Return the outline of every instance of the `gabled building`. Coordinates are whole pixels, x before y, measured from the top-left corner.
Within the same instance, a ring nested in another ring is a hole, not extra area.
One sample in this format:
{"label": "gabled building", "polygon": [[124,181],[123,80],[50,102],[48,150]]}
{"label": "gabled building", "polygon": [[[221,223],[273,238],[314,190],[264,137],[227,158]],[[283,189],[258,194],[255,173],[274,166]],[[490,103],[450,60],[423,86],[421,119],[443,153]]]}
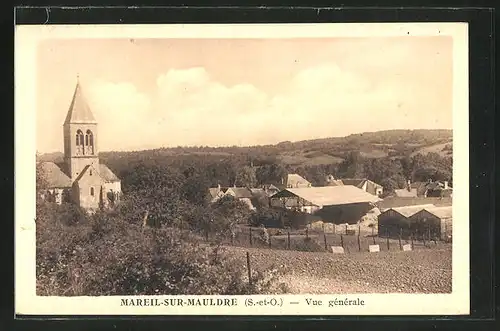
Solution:
{"label": "gabled building", "polygon": [[370,194],[377,196],[381,196],[383,192],[383,186],[372,181],[366,178],[349,178],[335,179],[332,175],[328,175],[326,179],[328,186],[334,186],[351,185],[361,189]]}
{"label": "gabled building", "polygon": [[412,183],[408,181],[407,190],[409,190],[413,193],[415,193],[417,197],[448,197],[452,196],[452,188],[447,181],[435,181],[429,180],[426,182],[414,182]]}
{"label": "gabled building", "polygon": [[64,160],[60,165],[53,162],[43,162],[39,164],[46,185],[38,192],[43,198],[57,203],[72,202],[85,209],[90,211],[114,206],[119,200],[121,193],[121,181],[105,164],[100,163],[98,145],[98,124],[84,98],[80,84],[77,82],[73,97],[63,126]]}
{"label": "gabled building", "polygon": [[301,188],[310,187],[312,186],[310,182],[301,176],[297,174],[288,174],[285,180],[285,184],[287,188]]}
{"label": "gabled building", "polygon": [[217,187],[209,189],[209,196],[210,202],[215,202],[221,198],[225,196],[231,196],[234,198],[246,203],[251,210],[255,209],[251,201],[254,196],[250,188],[242,187],[221,187],[220,185]]}
{"label": "gabled building", "polygon": [[332,186],[301,188],[287,188],[270,197],[270,207],[281,208],[311,214],[318,216],[324,221],[336,223],[354,223],[359,221],[366,213],[374,208],[374,204],[382,200],[378,197],[370,194],[361,189],[351,185],[343,185],[339,186]]}

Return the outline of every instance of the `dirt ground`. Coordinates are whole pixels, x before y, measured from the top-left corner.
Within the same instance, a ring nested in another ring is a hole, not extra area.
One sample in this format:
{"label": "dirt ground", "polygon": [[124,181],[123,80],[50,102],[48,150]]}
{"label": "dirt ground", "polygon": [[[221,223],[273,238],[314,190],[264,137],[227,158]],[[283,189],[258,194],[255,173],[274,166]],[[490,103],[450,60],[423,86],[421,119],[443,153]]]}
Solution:
{"label": "dirt ground", "polygon": [[346,254],[337,254],[322,252],[306,252],[257,248],[226,247],[227,253],[245,262],[247,250],[250,254],[252,268],[264,269],[269,268],[275,268],[282,271],[281,281],[287,285],[291,293],[312,294],[347,293],[450,293],[452,282],[452,262],[451,245],[405,252],[401,251],[382,251],[377,253],[357,252]]}

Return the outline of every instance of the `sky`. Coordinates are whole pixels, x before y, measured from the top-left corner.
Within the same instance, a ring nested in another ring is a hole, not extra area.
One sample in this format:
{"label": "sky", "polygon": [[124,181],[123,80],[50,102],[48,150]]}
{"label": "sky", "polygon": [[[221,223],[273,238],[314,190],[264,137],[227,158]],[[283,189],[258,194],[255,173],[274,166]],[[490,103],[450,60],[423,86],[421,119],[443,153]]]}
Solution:
{"label": "sky", "polygon": [[393,129],[452,129],[452,36],[407,36],[407,37],[274,39],[56,39],[41,41],[37,53],[37,150],[43,153],[63,150],[62,125],[69,107],[78,76],[83,93],[99,125],[99,151],[123,151],[182,146],[248,146],[309,139],[344,136],[354,133]]}

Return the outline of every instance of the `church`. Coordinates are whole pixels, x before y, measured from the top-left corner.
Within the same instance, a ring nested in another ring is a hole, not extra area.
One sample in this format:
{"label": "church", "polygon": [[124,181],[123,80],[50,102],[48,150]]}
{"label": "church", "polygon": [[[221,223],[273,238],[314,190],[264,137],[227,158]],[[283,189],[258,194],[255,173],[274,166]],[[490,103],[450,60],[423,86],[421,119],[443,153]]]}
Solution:
{"label": "church", "polygon": [[98,125],[84,97],[78,80],[68,112],[63,125],[64,159],[62,163],[48,162],[42,162],[38,164],[44,179],[44,185],[40,195],[46,200],[60,204],[64,202],[71,202],[89,211],[114,207],[119,201],[121,193],[121,181],[105,164],[100,163],[98,145]]}

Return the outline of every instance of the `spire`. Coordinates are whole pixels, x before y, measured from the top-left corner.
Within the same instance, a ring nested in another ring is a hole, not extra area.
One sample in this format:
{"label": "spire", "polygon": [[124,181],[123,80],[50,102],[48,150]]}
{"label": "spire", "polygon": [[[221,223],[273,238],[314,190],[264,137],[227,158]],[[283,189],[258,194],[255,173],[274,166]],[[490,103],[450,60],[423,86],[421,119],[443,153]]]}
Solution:
{"label": "spire", "polygon": [[72,100],[65,120],[64,124],[77,123],[97,123],[83,95],[79,80],[79,76],[77,73],[77,81],[76,86]]}

